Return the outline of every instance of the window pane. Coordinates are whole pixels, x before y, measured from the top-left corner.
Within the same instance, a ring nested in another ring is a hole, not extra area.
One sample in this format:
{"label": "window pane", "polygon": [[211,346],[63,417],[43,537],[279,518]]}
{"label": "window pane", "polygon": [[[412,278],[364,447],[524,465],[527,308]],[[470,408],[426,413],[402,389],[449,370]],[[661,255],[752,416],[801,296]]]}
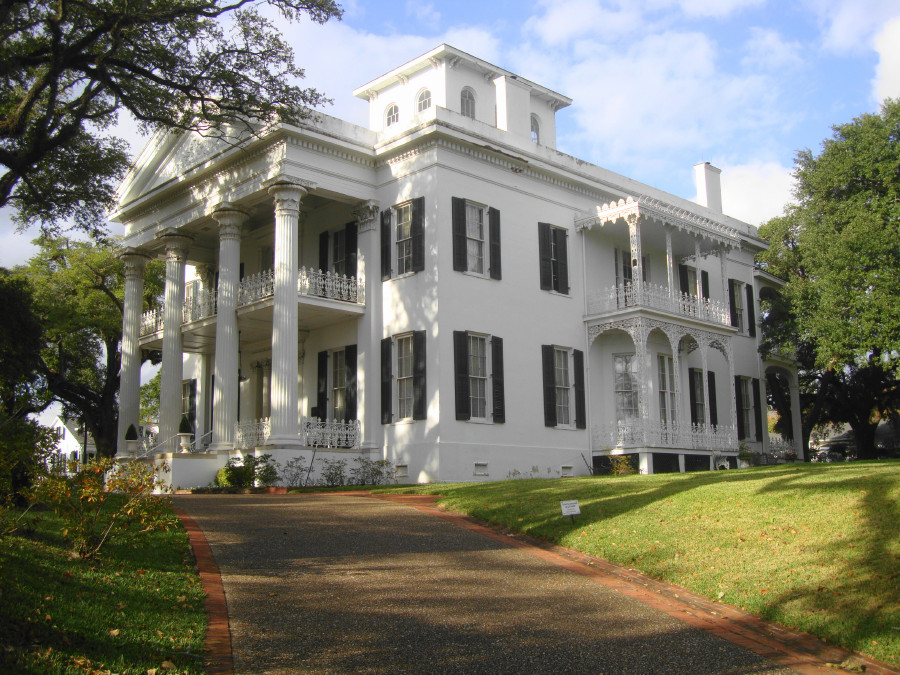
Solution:
{"label": "window pane", "polygon": [[636,384],[633,374],[633,354],[614,355],[615,387],[616,415],[617,422],[622,423],[638,416],[638,400]]}
{"label": "window pane", "polygon": [[484,272],[484,258],[483,254],[484,244],[484,208],[480,206],[467,203],[466,208],[467,259],[467,270],[480,274]]}
{"label": "window pane", "polygon": [[398,274],[403,274],[412,270],[411,216],[412,210],[410,203],[396,208],[396,214],[397,218],[396,235]]}
{"label": "window pane", "polygon": [[417,111],[421,112],[431,107],[431,94],[429,90],[424,90],[426,91],[421,92],[418,98],[417,105]]}
{"label": "window pane", "polygon": [[470,118],[475,119],[475,101],[473,93],[469,89],[464,89],[461,94],[461,114]]}
{"label": "window pane", "polygon": [[557,425],[567,425],[571,423],[570,412],[570,399],[569,354],[568,350],[562,349],[557,349],[554,351],[556,394],[556,403]]}
{"label": "window pane", "polygon": [[412,336],[397,338],[397,370],[398,392],[398,418],[403,419],[411,419],[413,414],[413,399]]}

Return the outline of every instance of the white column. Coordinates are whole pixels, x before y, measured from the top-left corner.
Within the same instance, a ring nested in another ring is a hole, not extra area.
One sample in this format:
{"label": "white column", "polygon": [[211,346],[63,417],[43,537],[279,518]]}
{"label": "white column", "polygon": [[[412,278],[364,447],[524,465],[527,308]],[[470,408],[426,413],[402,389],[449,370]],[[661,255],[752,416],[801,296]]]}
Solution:
{"label": "white column", "polygon": [[708,363],[708,356],[707,352],[709,347],[705,342],[699,346],[702,350],[701,356],[703,373],[702,380],[705,404],[704,409],[704,424],[707,430],[711,425],[710,406],[711,406],[709,386]]}
{"label": "white column", "polygon": [[266,360],[262,366],[262,408],[261,417],[266,418],[270,416],[271,412],[271,408],[270,401],[272,365],[271,360]]}
{"label": "white column", "polygon": [[182,411],[183,346],[182,333],[186,257],[190,239],[171,230],[158,234],[165,244],[166,262],[163,339],[160,396],[160,436],[165,444],[161,450],[167,452],[178,452],[177,434]]}
{"label": "white column", "polygon": [[300,445],[298,430],[298,370],[299,366],[298,313],[298,231],[300,202],[308,190],[296,182],[280,177],[270,182],[267,188],[275,203],[275,245],[272,347],[271,410],[269,445],[281,447],[295,447]]}
{"label": "white column", "polygon": [[672,246],[672,236],[670,226],[665,226],[666,250],[667,274],[667,281],[669,296],[671,297],[675,295],[674,260]]}
{"label": "white column", "polygon": [[241,229],[247,218],[246,214],[226,202],[216,207],[212,215],[219,225],[219,276],[217,292],[217,314],[214,377],[213,408],[213,431],[210,451],[224,451],[233,449],[233,432],[237,417],[239,389],[238,381],[239,361],[239,339],[236,313],[239,284]]}
{"label": "white column", "polygon": [[701,253],[699,241],[695,241],[695,255],[694,260],[695,264],[696,286],[696,297],[699,299],[703,297],[702,290],[702,275],[700,267],[700,261]]}
{"label": "white column", "polygon": [[629,216],[628,221],[632,275],[632,283],[637,291],[637,297],[642,299],[641,292],[643,285],[643,268],[641,241],[640,234],[640,216]]}
{"label": "white column", "polygon": [[121,354],[121,373],[119,395],[119,411],[117,445],[118,451],[124,451],[125,447],[124,435],[129,425],[134,424],[136,429],[139,425],[141,352],[139,342],[143,297],[144,275],[145,267],[149,257],[133,248],[128,248],[119,253],[125,268],[125,280],[123,310],[123,324]]}
{"label": "white column", "polygon": [[382,427],[380,421],[380,342],[383,330],[381,298],[382,285],[379,277],[380,235],[379,228],[379,211],[377,203],[370,201],[359,206],[354,212],[358,226],[358,252],[357,277],[365,283],[366,308],[358,324],[358,354],[360,367],[357,374],[358,415],[361,420],[362,441],[361,446],[363,450],[375,451],[382,448]]}

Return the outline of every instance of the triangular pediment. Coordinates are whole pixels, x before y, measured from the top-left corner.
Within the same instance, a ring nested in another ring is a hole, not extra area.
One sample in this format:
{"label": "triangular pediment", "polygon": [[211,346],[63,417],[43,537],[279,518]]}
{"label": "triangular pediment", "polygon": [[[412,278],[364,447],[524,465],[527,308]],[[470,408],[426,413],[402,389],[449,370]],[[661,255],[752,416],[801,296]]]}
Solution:
{"label": "triangular pediment", "polygon": [[234,146],[234,140],[227,141],[220,138],[205,137],[195,133],[174,133],[166,131],[161,131],[154,134],[139,154],[132,168],[118,188],[118,204],[119,208],[142,197],[160,187],[183,179],[183,177],[206,164],[211,160]]}

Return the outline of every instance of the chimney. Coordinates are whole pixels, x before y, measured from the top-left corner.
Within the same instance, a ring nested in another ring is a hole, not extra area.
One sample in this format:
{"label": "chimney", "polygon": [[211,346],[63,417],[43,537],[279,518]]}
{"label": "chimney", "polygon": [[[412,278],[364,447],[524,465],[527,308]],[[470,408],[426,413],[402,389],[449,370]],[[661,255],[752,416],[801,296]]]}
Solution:
{"label": "chimney", "polygon": [[713,166],[708,162],[703,162],[694,165],[694,179],[697,192],[697,202],[702,205],[706,206],[717,213],[723,213],[721,186],[721,169]]}

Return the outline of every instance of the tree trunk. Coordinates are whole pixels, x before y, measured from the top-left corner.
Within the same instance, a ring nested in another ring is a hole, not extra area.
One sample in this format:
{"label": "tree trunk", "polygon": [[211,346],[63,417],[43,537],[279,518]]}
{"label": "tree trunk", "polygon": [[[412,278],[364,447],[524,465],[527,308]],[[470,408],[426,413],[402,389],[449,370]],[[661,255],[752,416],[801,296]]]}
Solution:
{"label": "tree trunk", "polygon": [[854,423],[851,420],[850,425],[854,433],[856,444],[856,449],[857,459],[875,459],[877,455],[875,445],[875,432],[879,423],[861,422]]}

